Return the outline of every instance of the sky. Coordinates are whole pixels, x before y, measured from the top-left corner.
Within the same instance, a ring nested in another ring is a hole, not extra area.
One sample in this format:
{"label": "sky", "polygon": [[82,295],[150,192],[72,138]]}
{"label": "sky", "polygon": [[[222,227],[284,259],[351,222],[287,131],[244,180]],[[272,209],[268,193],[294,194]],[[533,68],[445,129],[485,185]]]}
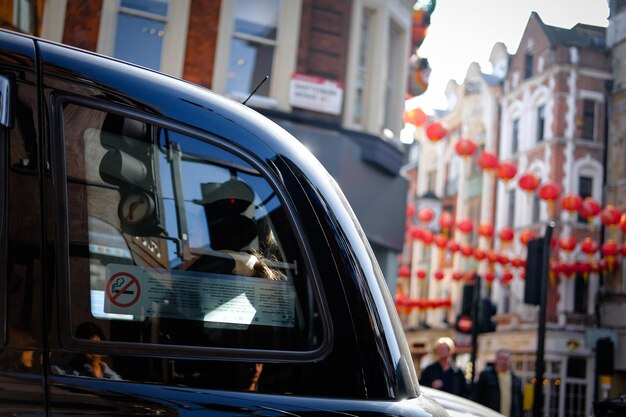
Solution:
{"label": "sky", "polygon": [[431,23],[425,39],[418,52],[420,57],[427,58],[432,69],[427,90],[423,95],[413,99],[407,104],[407,108],[421,107],[425,112],[431,114],[433,109],[443,109],[447,108],[444,93],[448,81],[453,79],[462,84],[470,63],[477,61],[483,72],[490,73],[489,55],[495,43],[503,42],[510,54],[515,54],[524,30],[532,11],[536,11],[546,25],[570,28],[578,23],[582,23],[606,27],[608,23],[608,12],[607,0],[437,0],[437,5],[431,17]]}

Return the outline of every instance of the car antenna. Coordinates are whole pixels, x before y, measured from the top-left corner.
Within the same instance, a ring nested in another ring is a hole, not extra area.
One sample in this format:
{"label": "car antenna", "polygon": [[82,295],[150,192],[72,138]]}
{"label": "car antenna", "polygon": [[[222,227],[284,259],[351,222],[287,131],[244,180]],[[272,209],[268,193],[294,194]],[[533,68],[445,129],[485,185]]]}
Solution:
{"label": "car antenna", "polygon": [[246,105],[247,101],[252,97],[261,86],[269,77],[269,75],[266,75],[257,86],[250,94],[242,103],[244,105]]}

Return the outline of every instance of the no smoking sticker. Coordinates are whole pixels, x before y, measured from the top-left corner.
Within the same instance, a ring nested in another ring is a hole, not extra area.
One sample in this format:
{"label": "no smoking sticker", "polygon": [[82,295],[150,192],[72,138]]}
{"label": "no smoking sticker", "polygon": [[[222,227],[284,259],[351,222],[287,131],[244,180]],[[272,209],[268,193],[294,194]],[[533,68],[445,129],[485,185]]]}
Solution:
{"label": "no smoking sticker", "polygon": [[106,297],[112,304],[118,307],[124,308],[133,306],[139,299],[141,294],[141,287],[138,279],[133,275],[124,271],[113,274],[108,280],[106,286]]}

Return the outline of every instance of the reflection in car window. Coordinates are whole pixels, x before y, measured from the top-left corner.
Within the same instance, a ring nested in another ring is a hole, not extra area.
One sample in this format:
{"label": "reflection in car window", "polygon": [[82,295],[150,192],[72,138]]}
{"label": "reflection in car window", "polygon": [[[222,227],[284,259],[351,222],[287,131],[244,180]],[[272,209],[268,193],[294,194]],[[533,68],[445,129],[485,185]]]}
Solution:
{"label": "reflection in car window", "polygon": [[71,327],[75,330],[80,323],[95,321],[103,330],[107,340],[152,345],[175,345],[291,351],[309,351],[319,347],[321,330],[310,281],[286,211],[275,189],[262,174],[247,161],[227,150],[181,133],[136,119],[76,104],[65,104],[63,108],[63,133],[65,141],[69,219]]}

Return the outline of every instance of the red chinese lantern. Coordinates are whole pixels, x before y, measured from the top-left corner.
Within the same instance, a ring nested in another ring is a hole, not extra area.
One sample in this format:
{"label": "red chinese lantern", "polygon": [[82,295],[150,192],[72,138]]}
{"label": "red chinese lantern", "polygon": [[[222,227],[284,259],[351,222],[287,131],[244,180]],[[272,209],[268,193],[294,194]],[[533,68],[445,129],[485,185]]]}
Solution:
{"label": "red chinese lantern", "polygon": [[560,188],[556,183],[552,182],[547,182],[539,187],[539,197],[549,203],[552,203],[559,198],[560,192]]}
{"label": "red chinese lantern", "polygon": [[489,286],[492,284],[496,277],[495,273],[491,270],[487,270],[489,271],[486,271],[484,276],[486,281]]}
{"label": "red chinese lantern", "polygon": [[513,275],[510,271],[506,271],[502,274],[501,279],[501,283],[506,286],[508,286],[513,279]]}
{"label": "red chinese lantern", "polygon": [[415,212],[415,207],[413,204],[409,203],[410,204],[407,204],[406,214],[409,218],[413,216]]}
{"label": "red chinese lantern", "polygon": [[625,213],[621,216],[620,221],[620,228],[624,234],[625,232],[626,234],[626,213]]}
{"label": "red chinese lantern", "polygon": [[529,172],[524,174],[519,177],[518,181],[519,187],[528,193],[535,191],[539,185],[540,181],[538,177],[534,174]]}
{"label": "red chinese lantern", "polygon": [[401,278],[408,278],[410,275],[410,269],[408,266],[404,265],[403,265],[398,268],[398,276]]}
{"label": "red chinese lantern", "polygon": [[496,176],[506,182],[514,178],[517,172],[517,169],[515,165],[509,162],[503,162],[498,165],[496,171]]}
{"label": "red chinese lantern", "polygon": [[514,236],[514,232],[512,228],[508,227],[503,227],[498,233],[498,235],[502,242],[507,242],[507,243],[513,240]]}
{"label": "red chinese lantern", "polygon": [[416,108],[411,110],[405,110],[403,114],[403,119],[405,123],[411,124],[417,127],[424,125],[427,120],[427,116],[421,108]]}
{"label": "red chinese lantern", "polygon": [[413,239],[417,240],[421,240],[422,236],[423,229],[418,227],[413,227],[411,230],[411,235]]}
{"label": "red chinese lantern", "polygon": [[445,276],[443,272],[441,271],[436,271],[434,274],[434,278],[438,281],[439,281],[443,280]]}
{"label": "red chinese lantern", "polygon": [[500,254],[498,257],[497,262],[504,266],[508,265],[510,263],[510,259],[505,255]]}
{"label": "red chinese lantern", "polygon": [[575,272],[573,264],[565,263],[559,263],[558,267],[557,268],[557,272],[564,276],[568,278],[572,278],[575,274]]}
{"label": "red chinese lantern", "polygon": [[520,258],[513,258],[511,262],[511,265],[516,268],[519,268],[525,266],[525,261]]}
{"label": "red chinese lantern", "polygon": [[528,246],[529,241],[535,239],[536,235],[535,233],[528,229],[525,229],[520,235],[520,241],[524,246]]}
{"label": "red chinese lantern", "polygon": [[474,258],[479,262],[485,259],[487,255],[487,253],[483,250],[479,248],[475,248],[474,251]]}
{"label": "red chinese lantern", "polygon": [[458,155],[462,157],[467,158],[473,155],[476,150],[476,143],[472,140],[468,138],[461,138],[455,145],[455,150]]}
{"label": "red chinese lantern", "polygon": [[461,254],[466,257],[470,257],[472,256],[474,252],[474,248],[470,245],[462,245],[460,249]]}
{"label": "red chinese lantern", "polygon": [[441,249],[443,249],[447,247],[448,239],[446,235],[442,234],[437,234],[434,238],[434,242],[437,247]]}
{"label": "red chinese lantern", "polygon": [[422,269],[418,269],[416,273],[417,278],[421,280],[425,279],[427,275],[426,271]]}
{"label": "red chinese lantern", "polygon": [[493,225],[486,223],[484,223],[479,226],[478,231],[479,235],[486,238],[486,239],[490,239],[493,237],[494,233],[494,229]]}
{"label": "red chinese lantern", "polygon": [[439,219],[439,225],[445,234],[446,233],[454,226],[454,219],[450,212],[446,211],[443,211],[440,216]]}
{"label": "red chinese lantern", "polygon": [[575,249],[577,243],[575,239],[571,236],[564,236],[559,239],[558,244],[559,248],[566,252],[567,253],[569,253]]}
{"label": "red chinese lantern", "polygon": [[586,254],[591,258],[595,256],[595,255],[598,250],[598,245],[596,241],[595,241],[590,237],[586,237],[581,244],[581,251]]}
{"label": "red chinese lantern", "polygon": [[483,151],[481,155],[477,159],[476,161],[480,168],[485,171],[489,171],[495,169],[498,165],[498,160],[496,155],[487,151]]}
{"label": "red chinese lantern", "polygon": [[619,252],[620,249],[616,241],[612,239],[608,239],[602,246],[601,251],[603,255],[606,259],[609,271],[613,271],[615,263],[615,257]]}
{"label": "red chinese lantern", "polygon": [[622,256],[626,257],[626,242],[624,242],[621,247],[621,252]]}
{"label": "red chinese lantern", "polygon": [[577,211],[579,211],[582,205],[582,199],[579,195],[572,193],[568,193],[561,199],[560,204],[562,208],[572,214]]}
{"label": "red chinese lantern", "polygon": [[465,234],[471,233],[473,229],[473,224],[471,220],[467,218],[463,218],[457,223],[457,227],[459,231]]}
{"label": "red chinese lantern", "polygon": [[590,221],[596,216],[600,213],[601,209],[600,203],[591,197],[586,197],[588,198],[583,199],[581,207],[579,211],[580,216]]}
{"label": "red chinese lantern", "polygon": [[582,274],[584,278],[588,278],[589,275],[592,271],[592,267],[590,263],[586,262],[576,262],[574,265],[574,272],[576,273],[580,273]]}
{"label": "red chinese lantern", "polygon": [[454,271],[452,274],[452,279],[455,281],[461,281],[464,277],[464,273],[459,271]]}
{"label": "red chinese lantern", "polygon": [[431,222],[434,217],[434,213],[432,209],[431,209],[427,207],[421,209],[418,213],[418,219],[421,223],[426,225],[427,224]]}
{"label": "red chinese lantern", "polygon": [[607,205],[603,211],[600,214],[601,221],[603,225],[610,227],[613,230],[617,224],[619,224],[621,216],[621,212],[616,208],[612,205]]}
{"label": "red chinese lantern", "polygon": [[491,250],[487,252],[486,257],[487,260],[490,265],[491,265],[495,264],[498,260],[498,255],[495,251]]}
{"label": "red chinese lantern", "polygon": [[434,122],[426,125],[426,135],[432,142],[436,142],[442,139],[447,135],[448,131],[443,126],[440,122]]}
{"label": "red chinese lantern", "polygon": [[426,229],[423,229],[421,235],[421,240],[423,243],[423,244],[428,246],[429,245],[433,242],[434,238],[433,234],[430,230]]}
{"label": "red chinese lantern", "polygon": [[450,240],[449,239],[447,246],[448,251],[452,252],[450,253],[455,253],[460,250],[460,246],[456,241]]}

